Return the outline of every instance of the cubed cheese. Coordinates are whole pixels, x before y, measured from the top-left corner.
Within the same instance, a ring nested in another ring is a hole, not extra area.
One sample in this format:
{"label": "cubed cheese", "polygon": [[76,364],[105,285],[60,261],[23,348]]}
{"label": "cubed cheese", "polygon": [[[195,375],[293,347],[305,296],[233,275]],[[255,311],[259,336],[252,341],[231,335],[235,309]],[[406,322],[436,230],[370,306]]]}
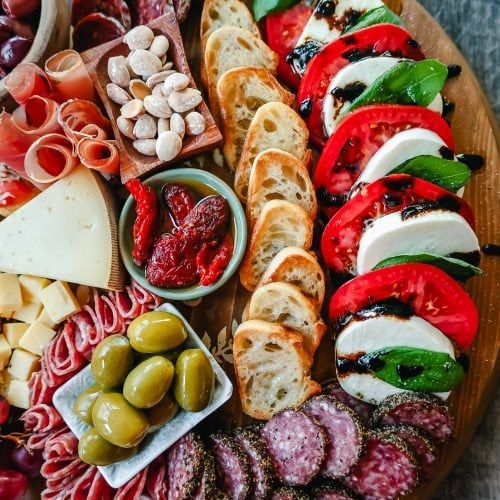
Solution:
{"label": "cubed cheese", "polygon": [[40,357],[22,349],[15,349],[12,353],[9,366],[7,370],[12,377],[18,380],[28,380],[34,371],[38,370]]}
{"label": "cubed cheese", "polygon": [[43,289],[47,287],[51,283],[50,279],[38,277],[26,275],[20,275],[19,279],[21,290],[22,297],[25,302],[31,302],[40,303],[39,292]]}
{"label": "cubed cheese", "polygon": [[7,323],[3,325],[3,332],[12,350],[19,347],[19,341],[22,336],[26,331],[30,324],[24,323]]}
{"label": "cubed cheese", "polygon": [[8,387],[10,383],[12,377],[10,375],[7,371],[7,369],[2,370],[4,371],[0,371],[0,395],[4,397],[8,396],[7,395]]}
{"label": "cubed cheese", "polygon": [[59,323],[80,310],[80,305],[66,282],[56,281],[42,290],[39,295],[42,302],[48,315],[54,322]]}
{"label": "cubed cheese", "polygon": [[22,381],[14,379],[11,379],[6,391],[6,399],[10,404],[19,408],[26,409],[30,408],[30,389],[27,381]]}
{"label": "cubed cheese", "polygon": [[20,347],[30,352],[41,356],[44,350],[48,345],[57,332],[42,323],[35,320],[29,327],[21,338],[19,342]]}
{"label": "cubed cheese", "polygon": [[3,273],[0,276],[0,313],[7,314],[20,309],[23,304],[19,280],[15,274]]}
{"label": "cubed cheese", "polygon": [[44,324],[50,328],[54,330],[57,325],[48,315],[45,308],[42,308],[42,309],[39,316],[36,320]]}
{"label": "cubed cheese", "polygon": [[10,346],[6,338],[3,334],[0,334],[0,370],[2,370],[8,365],[12,351]]}
{"label": "cubed cheese", "polygon": [[0,312],[0,318],[7,319],[11,319],[14,313],[14,311],[10,311],[8,312]]}
{"label": "cubed cheese", "polygon": [[29,302],[25,302],[21,308],[13,314],[13,318],[20,321],[27,323],[31,323],[35,321],[38,317],[41,311],[42,307],[41,303]]}

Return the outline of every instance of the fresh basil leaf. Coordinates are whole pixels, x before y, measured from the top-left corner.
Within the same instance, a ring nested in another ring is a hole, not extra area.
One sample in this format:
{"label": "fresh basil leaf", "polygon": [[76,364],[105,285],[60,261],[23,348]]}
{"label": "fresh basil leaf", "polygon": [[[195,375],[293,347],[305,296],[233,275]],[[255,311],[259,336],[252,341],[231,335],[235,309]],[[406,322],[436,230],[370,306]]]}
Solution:
{"label": "fresh basil leaf", "polygon": [[448,274],[457,281],[465,281],[473,276],[482,275],[483,271],[479,268],[459,259],[431,254],[408,254],[404,255],[400,255],[387,258],[378,263],[373,269],[374,270],[405,263],[429,263],[439,268]]}
{"label": "fresh basil leaf", "polygon": [[300,0],[253,0],[253,10],[254,16],[257,21],[270,14],[283,11],[296,4]]}
{"label": "fresh basil leaf", "polygon": [[[401,389],[414,391],[435,392],[448,392],[460,382],[464,374],[463,367],[446,353],[411,347],[390,347],[381,350],[369,353],[361,357],[358,361],[367,367],[375,377]],[[374,369],[369,368],[374,365]]]}
{"label": "fresh basil leaf", "polygon": [[446,65],[434,59],[428,59],[421,61],[402,61],[384,73],[369,86],[349,105],[344,107],[341,113],[342,116],[360,107],[375,103],[392,103],[418,105],[426,107],[431,103],[441,90],[447,78],[448,72]]}
{"label": "fresh basil leaf", "polygon": [[421,155],[406,161],[391,171],[390,174],[399,173],[405,173],[413,176],[418,177],[440,186],[449,191],[456,192],[461,188],[466,185],[470,178],[471,172],[469,168],[464,164],[457,161],[447,160],[439,157],[428,155]]}
{"label": "fresh basil leaf", "polygon": [[343,33],[344,34],[354,32],[373,25],[385,23],[392,24],[404,27],[404,24],[400,17],[387,7],[383,6],[368,11],[358,18],[358,19],[354,24],[347,26]]}

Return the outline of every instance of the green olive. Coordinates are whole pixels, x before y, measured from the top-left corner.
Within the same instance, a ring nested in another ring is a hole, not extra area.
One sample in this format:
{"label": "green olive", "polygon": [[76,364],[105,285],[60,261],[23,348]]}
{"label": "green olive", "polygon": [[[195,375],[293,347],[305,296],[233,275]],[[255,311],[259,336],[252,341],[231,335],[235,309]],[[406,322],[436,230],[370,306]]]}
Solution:
{"label": "green olive", "polygon": [[182,352],[176,363],[175,368],[174,395],[180,407],[187,411],[201,411],[209,404],[213,389],[214,383],[214,374],[209,360],[205,354],[199,349],[189,349]]}
{"label": "green olive", "polygon": [[142,440],[146,434],[148,429],[148,421],[146,416],[140,411],[130,405],[120,393],[111,392],[102,394],[98,397],[94,405],[92,416],[94,426],[98,433],[105,439],[115,445],[126,448],[137,446]]}
{"label": "green olive", "polygon": [[135,363],[138,364],[154,356],[158,355],[164,357],[170,361],[174,364],[179,356],[181,351],[177,349],[166,351],[152,354],[138,353],[135,354]]}
{"label": "green olive", "polygon": [[157,311],[153,311],[144,314],[135,319],[129,326],[127,333],[130,343],[135,350],[141,353],[160,353],[174,349],[183,343],[187,337],[187,333],[183,322],[179,317],[167,312]]}
{"label": "green olive", "polygon": [[138,408],[149,408],[159,403],[172,384],[174,376],[174,365],[167,359],[161,356],[154,356],[138,364],[128,375],[125,380],[123,387],[123,394],[125,398],[129,403]]}
{"label": "green olive", "polygon": [[111,389],[120,385],[127,375],[133,364],[133,351],[127,337],[117,334],[109,337],[98,344],[92,356],[91,365],[91,369],[96,382],[102,387],[107,389]]}
{"label": "green olive", "polygon": [[91,428],[82,435],[79,441],[78,451],[80,459],[84,462],[91,465],[102,466],[109,465],[129,458],[136,453],[138,447],[124,448],[115,445],[102,438],[94,428]]}
{"label": "green olive", "polygon": [[169,394],[166,394],[160,402],[154,406],[148,409],[146,413],[149,421],[150,426],[148,433],[154,432],[155,431],[168,422],[175,416],[178,410],[178,405]]}
{"label": "green olive", "polygon": [[102,387],[98,385],[93,385],[87,389],[80,394],[76,400],[72,408],[73,413],[77,415],[83,422],[89,425],[92,425],[92,412],[94,404],[97,398],[102,392]]}

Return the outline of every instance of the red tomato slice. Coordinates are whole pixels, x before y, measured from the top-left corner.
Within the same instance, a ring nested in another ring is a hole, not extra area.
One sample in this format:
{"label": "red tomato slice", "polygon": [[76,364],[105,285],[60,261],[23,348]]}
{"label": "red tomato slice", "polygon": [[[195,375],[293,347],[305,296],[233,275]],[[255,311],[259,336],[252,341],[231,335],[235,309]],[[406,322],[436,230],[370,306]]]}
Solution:
{"label": "red tomato slice", "polygon": [[327,139],[324,132],[322,116],[323,101],[331,79],[344,67],[351,62],[370,56],[377,56],[383,53],[389,53],[395,57],[409,58],[417,61],[426,58],[417,43],[413,40],[408,32],[399,26],[388,24],[380,24],[360,30],[352,34],[343,36],[327,44],[309,63],[300,84],[297,97],[297,102],[310,131],[310,138],[317,146],[322,147]]}
{"label": "red tomato slice", "polygon": [[326,264],[333,272],[355,274],[355,268],[360,239],[368,221],[390,213],[400,211],[408,206],[428,201],[437,202],[458,213],[467,220],[470,226],[474,229],[475,221],[472,210],[468,204],[459,197],[436,185],[424,180],[405,174],[394,174],[380,179],[366,186],[340,209],[329,221],[322,235],[321,244],[321,251]]}
{"label": "red tomato slice", "polygon": [[453,136],[449,125],[440,115],[426,108],[408,105],[390,105],[386,104],[369,106],[361,108],[348,115],[339,125],[336,131],[329,139],[319,159],[314,175],[314,184],[318,193],[318,199],[324,211],[331,217],[345,201],[350,190],[368,161],[385,142],[399,132],[414,128],[424,128],[435,132],[452,151],[455,146]]}
{"label": "red tomato slice", "polygon": [[294,49],[299,38],[303,30],[313,11],[313,8],[302,1],[287,10],[267,16],[265,20],[265,28],[266,42],[279,56],[279,62],[277,70],[279,77],[284,83],[293,88],[297,88],[300,82],[300,78],[286,61],[287,56]]}
{"label": "red tomato slice", "polygon": [[459,284],[441,270],[431,265],[418,263],[416,264],[401,264],[374,271],[357,277],[341,286],[333,296],[329,305],[329,317],[332,322],[337,322],[347,314],[356,312],[372,304],[392,298],[411,305],[415,314],[429,322],[456,344],[460,351],[466,350],[474,339],[478,326],[478,313],[474,303]]}

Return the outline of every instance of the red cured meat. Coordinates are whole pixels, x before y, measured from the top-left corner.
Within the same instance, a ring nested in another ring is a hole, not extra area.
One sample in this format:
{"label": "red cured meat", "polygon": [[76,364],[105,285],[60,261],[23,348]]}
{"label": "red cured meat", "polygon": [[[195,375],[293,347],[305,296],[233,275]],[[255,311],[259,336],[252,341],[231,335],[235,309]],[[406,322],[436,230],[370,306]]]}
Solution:
{"label": "red cured meat", "polygon": [[148,467],[145,468],[131,480],[117,490],[114,500],[139,500],[144,489],[146,482],[148,471]]}
{"label": "red cured meat", "polygon": [[21,417],[21,420],[25,423],[25,428],[37,433],[46,433],[62,424],[63,420],[55,408],[46,404],[38,404],[30,407]]}
{"label": "red cured meat", "polygon": [[41,433],[31,434],[27,441],[27,445],[29,449],[38,450],[45,450],[47,442],[61,434],[67,432],[67,427],[64,425],[62,425],[56,429],[52,429],[52,431],[45,433]]}
{"label": "red cured meat", "polygon": [[129,30],[131,26],[131,16],[129,8],[124,0],[73,0],[71,14],[71,25],[76,26],[81,19],[92,13],[100,13],[118,20],[126,30]]}
{"label": "red cured meat", "polygon": [[30,380],[31,394],[31,400],[32,404],[47,403],[51,403],[53,394],[57,388],[49,386],[43,375],[42,371],[33,374]]}
{"label": "red cured meat", "polygon": [[79,53],[105,43],[125,35],[126,31],[124,27],[118,20],[100,13],[92,13],[81,19],[75,27],[73,33],[73,46]]}
{"label": "red cured meat", "polygon": [[355,494],[346,487],[340,483],[336,481],[328,480],[324,480],[315,487],[313,491],[313,498],[316,500],[353,500],[357,498]]}
{"label": "red cured meat", "polygon": [[133,0],[131,3],[131,10],[133,25],[137,25],[146,24],[160,16],[164,13],[167,6],[167,0]]}
{"label": "red cured meat", "polygon": [[323,394],[330,395],[350,408],[366,423],[368,423],[375,407],[368,403],[358,399],[352,396],[343,390],[338,381],[334,381],[326,386],[323,390]]}
{"label": "red cured meat", "polygon": [[166,468],[167,466],[164,455],[160,455],[149,465],[145,488],[150,498],[157,500],[166,500],[167,487],[166,480]]}

